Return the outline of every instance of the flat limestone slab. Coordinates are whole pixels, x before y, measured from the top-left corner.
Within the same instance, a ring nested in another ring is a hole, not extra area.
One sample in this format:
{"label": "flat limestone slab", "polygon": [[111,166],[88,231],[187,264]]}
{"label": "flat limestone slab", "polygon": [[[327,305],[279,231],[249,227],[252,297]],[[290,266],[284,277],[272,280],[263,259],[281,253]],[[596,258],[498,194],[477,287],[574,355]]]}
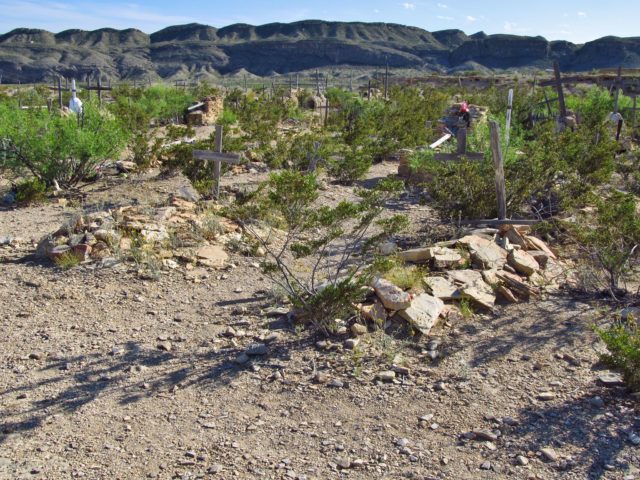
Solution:
{"label": "flat limestone slab", "polygon": [[410,307],[399,312],[399,315],[424,335],[428,335],[433,327],[437,322],[441,313],[445,306],[444,302],[440,299],[427,294],[420,294],[413,299]]}
{"label": "flat limestone slab", "polygon": [[445,300],[450,300],[459,298],[458,288],[449,280],[443,277],[428,277],[423,280],[430,291],[432,296]]}
{"label": "flat limestone slab", "polygon": [[382,278],[376,278],[372,285],[376,294],[385,307],[390,310],[403,310],[407,308],[411,305],[411,296],[392,283]]}

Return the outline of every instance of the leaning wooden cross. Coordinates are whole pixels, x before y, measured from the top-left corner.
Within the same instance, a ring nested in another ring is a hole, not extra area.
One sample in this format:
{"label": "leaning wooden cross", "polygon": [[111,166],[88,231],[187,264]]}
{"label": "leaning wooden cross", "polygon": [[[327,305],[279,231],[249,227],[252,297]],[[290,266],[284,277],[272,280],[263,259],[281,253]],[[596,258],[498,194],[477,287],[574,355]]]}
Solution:
{"label": "leaning wooden cross", "polygon": [[[456,153],[439,153],[434,156],[435,159],[439,161],[454,161],[462,159],[463,157],[469,160],[479,161],[484,159],[484,153],[473,153],[467,151],[467,131],[466,127],[462,126],[458,128],[456,135],[457,143],[457,148]],[[443,143],[452,136],[448,134],[430,146],[431,149],[435,148]]]}
{"label": "leaning wooden cross", "polygon": [[215,138],[215,151],[201,150],[193,150],[193,157],[195,160],[206,161],[214,161],[213,187],[212,194],[214,199],[219,199],[220,187],[221,163],[223,162],[229,164],[240,164],[240,156],[236,154],[222,152],[223,127],[220,125],[216,125]]}

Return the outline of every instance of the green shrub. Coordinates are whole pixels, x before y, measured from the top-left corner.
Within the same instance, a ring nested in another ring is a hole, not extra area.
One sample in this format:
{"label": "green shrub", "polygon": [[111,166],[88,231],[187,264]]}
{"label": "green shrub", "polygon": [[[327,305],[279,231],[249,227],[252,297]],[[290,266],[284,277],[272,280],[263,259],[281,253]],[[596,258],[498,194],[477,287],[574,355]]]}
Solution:
{"label": "green shrub", "polygon": [[628,386],[635,391],[640,391],[640,328],[634,319],[630,319],[625,322],[616,322],[607,329],[596,329],[597,333],[606,345],[609,352],[600,356],[603,362],[613,368],[621,371]]}
{"label": "green shrub", "polygon": [[229,126],[234,124],[238,121],[237,116],[231,109],[225,108],[222,114],[218,120],[218,124],[225,126]]}
{"label": "green shrub", "polygon": [[16,185],[17,192],[16,193],[16,201],[20,204],[26,204],[43,201],[46,197],[46,185],[41,180],[34,178],[35,179],[23,180]]}
{"label": "green shrub", "polygon": [[[379,220],[384,203],[400,191],[401,183],[390,180],[381,180],[375,190],[359,190],[360,201],[356,203],[344,201],[335,206],[318,205],[319,189],[315,175],[286,170],[270,177],[245,203],[234,210],[235,217],[266,250],[267,258],[263,265],[266,274],[285,291],[305,322],[311,323],[326,333],[330,333],[335,319],[352,311],[352,304],[361,301],[366,292],[365,286],[369,279],[365,267],[365,257],[377,244],[404,224],[400,216]],[[280,234],[256,226],[256,219],[281,230]],[[307,271],[300,271],[296,267],[300,261],[307,265]],[[276,242],[269,242],[273,234],[283,236]],[[370,233],[376,227],[377,233]]]}
{"label": "green shrub", "polygon": [[329,159],[328,166],[328,173],[340,183],[350,185],[365,176],[371,167],[372,163],[372,158],[367,152],[357,148],[350,148],[341,156],[337,155]]}
{"label": "green shrub", "polygon": [[606,279],[604,286],[614,297],[620,289],[620,281],[633,267],[637,263],[640,240],[640,216],[637,211],[635,195],[615,191],[606,198],[593,197],[593,201],[596,207],[595,219],[587,218],[570,227],[575,235],[581,249],[586,254],[581,257],[588,261],[598,272],[602,272]]}
{"label": "green shrub", "polygon": [[95,175],[98,166],[102,161],[116,157],[126,142],[128,134],[121,128],[117,120],[110,115],[88,104],[81,123],[75,115],[64,116],[56,112],[49,112],[45,109],[34,109],[22,110],[13,105],[0,104],[0,138],[4,139],[1,145],[4,153],[0,158],[0,168],[7,168],[19,175],[28,172],[47,186],[52,186],[56,181],[63,188],[72,186]]}

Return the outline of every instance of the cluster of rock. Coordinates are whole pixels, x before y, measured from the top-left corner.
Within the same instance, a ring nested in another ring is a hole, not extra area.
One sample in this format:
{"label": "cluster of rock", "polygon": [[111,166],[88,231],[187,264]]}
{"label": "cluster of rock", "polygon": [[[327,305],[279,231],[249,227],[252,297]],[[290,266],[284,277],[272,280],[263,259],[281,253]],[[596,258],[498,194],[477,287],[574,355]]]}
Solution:
{"label": "cluster of rock", "polygon": [[187,124],[200,126],[205,125],[214,125],[218,119],[222,114],[224,110],[224,98],[220,96],[218,97],[207,97],[201,102],[189,108],[185,118]]}
{"label": "cluster of rock", "polygon": [[477,308],[491,311],[497,303],[514,303],[526,301],[540,295],[543,290],[557,289],[557,282],[564,272],[556,256],[542,240],[529,234],[529,228],[506,225],[499,230],[484,229],[462,238],[433,246],[400,252],[398,256],[407,262],[428,265],[433,273],[424,279],[427,292],[414,295],[379,277],[371,285],[376,294],[373,303],[358,306],[365,318],[380,324],[385,322],[396,314],[424,335],[428,335],[440,317],[446,315],[451,309],[445,302],[458,302],[464,299]]}
{"label": "cluster of rock", "polygon": [[232,241],[237,242],[243,239],[239,225],[221,216],[215,215],[215,206],[205,209],[198,208],[196,203],[177,197],[172,197],[168,204],[153,208],[134,206],[129,206],[77,216],[57,230],[40,241],[37,248],[37,254],[57,262],[65,257],[73,256],[80,262],[100,261],[104,264],[114,264],[135,256],[156,259],[156,266],[171,269],[177,268],[180,263],[215,268],[222,268],[229,258],[223,246]]}

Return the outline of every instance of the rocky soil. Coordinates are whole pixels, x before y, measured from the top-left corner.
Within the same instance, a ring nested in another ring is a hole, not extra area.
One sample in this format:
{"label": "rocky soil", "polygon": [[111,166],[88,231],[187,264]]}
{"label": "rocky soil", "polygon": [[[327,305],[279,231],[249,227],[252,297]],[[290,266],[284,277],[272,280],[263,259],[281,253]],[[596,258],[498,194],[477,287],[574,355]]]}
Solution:
{"label": "rocky soil", "polygon": [[[275,291],[256,265],[259,259],[230,251],[223,268],[208,267],[163,269],[154,281],[126,263],[115,267],[96,261],[65,270],[34,256],[38,241],[76,214],[130,206],[155,206],[185,186],[181,177],[132,176],[126,179],[109,178],[91,187],[82,203],[56,204],[0,211],[0,326],[0,479],[139,479],[254,478],[277,479],[375,478],[448,479],[640,479],[640,415],[637,401],[616,376],[597,363],[602,347],[591,326],[606,321],[606,311],[592,303],[575,299],[560,291],[520,304],[497,307],[494,312],[450,316],[426,337],[392,336],[377,330],[353,338],[351,333],[326,340],[289,323]],[[419,247],[437,231],[431,210],[410,194],[391,207],[412,217],[411,247]],[[224,178],[226,186],[251,185],[264,178],[264,173],[247,173]],[[328,202],[353,196],[352,188],[331,185],[322,193]],[[398,165],[384,163],[373,168],[365,185],[393,172]]]}

